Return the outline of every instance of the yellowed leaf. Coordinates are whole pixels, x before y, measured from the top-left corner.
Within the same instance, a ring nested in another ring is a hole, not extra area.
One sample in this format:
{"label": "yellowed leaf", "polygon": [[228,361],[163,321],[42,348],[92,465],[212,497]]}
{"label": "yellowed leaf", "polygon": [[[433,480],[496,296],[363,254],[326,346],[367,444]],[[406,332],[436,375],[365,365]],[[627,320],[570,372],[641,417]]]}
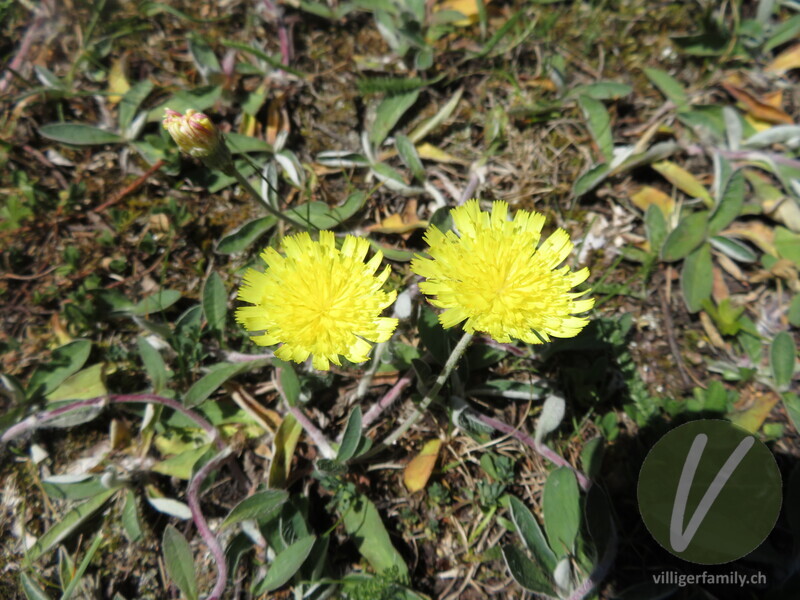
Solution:
{"label": "yellowed leaf", "polygon": [[783,90],[774,90],[766,93],[762,96],[762,100],[766,103],[776,108],[780,108],[783,104]]}
{"label": "yellowed leaf", "polygon": [[131,88],[125,73],[127,60],[123,57],[114,60],[109,71],[108,80],[109,85],[108,88],[109,96],[107,96],[109,103],[116,104],[121,100],[123,95]]}
{"label": "yellowed leaf", "polygon": [[[464,15],[465,19],[456,21],[452,24],[459,26],[467,26],[478,21],[478,0],[441,0],[434,5],[433,12],[446,11],[456,11]],[[492,0],[483,0],[485,5],[489,4]]]}
{"label": "yellowed leaf", "polygon": [[777,394],[768,390],[754,390],[747,386],[742,392],[736,407],[739,410],[730,416],[731,422],[753,433],[757,432],[779,399]]}
{"label": "yellowed leaf", "polygon": [[418,145],[416,148],[420,158],[443,163],[447,163],[464,164],[464,161],[426,142]]}
{"label": "yellowed leaf", "polygon": [[789,115],[779,108],[775,107],[743,89],[724,81],[723,80],[722,85],[726,91],[744,106],[747,112],[758,120],[766,121],[772,123],[779,123],[792,124],[793,120]]}
{"label": "yellowed leaf", "polygon": [[431,475],[437,460],[439,451],[442,443],[440,439],[435,439],[426,442],[419,454],[412,459],[405,468],[403,477],[405,486],[412,493],[423,489],[426,485]]}
{"label": "yellowed leaf", "polygon": [[768,72],[779,74],[783,74],[791,69],[800,68],[800,44],[796,44],[780,53],[765,69]]}
{"label": "yellowed leaf", "polygon": [[660,161],[651,166],[677,188],[692,198],[701,198],[709,207],[713,205],[713,201],[710,194],[702,184],[690,173],[678,165],[670,161]]}
{"label": "yellowed leaf", "polygon": [[643,186],[630,197],[633,204],[642,211],[646,213],[649,206],[654,205],[660,209],[666,219],[669,219],[675,208],[675,202],[673,198],[662,191],[656,188],[649,186]]}
{"label": "yellowed leaf", "polygon": [[368,231],[391,234],[404,234],[420,228],[427,228],[428,222],[424,220],[420,220],[415,217],[405,221],[403,216],[399,214],[392,214],[386,218],[379,224],[372,225],[366,228]]}
{"label": "yellowed leaf", "polygon": [[774,244],[774,232],[772,228],[760,222],[754,221],[736,221],[722,234],[747,239],[757,246],[764,252],[772,256],[777,256],[777,250]]}
{"label": "yellowed leaf", "polygon": [[757,132],[761,132],[771,128],[775,125],[769,122],[757,119],[748,113],[744,115],[744,120],[754,128]]}

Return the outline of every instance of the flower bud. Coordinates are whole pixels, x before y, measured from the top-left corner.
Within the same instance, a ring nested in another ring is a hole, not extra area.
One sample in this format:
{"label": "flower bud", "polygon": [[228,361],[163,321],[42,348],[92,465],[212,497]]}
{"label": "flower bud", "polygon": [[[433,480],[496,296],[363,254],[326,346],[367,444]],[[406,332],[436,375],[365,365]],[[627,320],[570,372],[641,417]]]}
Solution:
{"label": "flower bud", "polygon": [[220,132],[208,116],[191,109],[187,110],[185,115],[167,108],[162,124],[183,152],[202,161],[207,168],[218,169],[229,174],[233,167],[232,158]]}

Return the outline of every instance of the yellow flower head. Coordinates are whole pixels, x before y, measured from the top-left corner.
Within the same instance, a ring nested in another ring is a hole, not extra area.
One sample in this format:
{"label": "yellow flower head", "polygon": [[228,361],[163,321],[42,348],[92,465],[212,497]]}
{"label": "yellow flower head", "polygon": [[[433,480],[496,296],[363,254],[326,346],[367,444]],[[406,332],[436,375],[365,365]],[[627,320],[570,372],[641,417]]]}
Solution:
{"label": "yellow flower head", "polygon": [[372,342],[382,342],[389,339],[397,324],[397,319],[378,316],[384,309],[393,303],[397,293],[381,290],[391,271],[388,264],[379,276],[375,274],[384,256],[379,251],[365,265],[364,261],[370,243],[365,239],[347,235],[340,250],[336,248],[334,233],[321,230],[319,242],[313,241],[307,232],[287,237],[283,241],[284,256],[272,248],[265,249],[261,256],[269,268],[263,273],[250,268],[246,273],[237,298],[253,305],[237,308],[236,319],[246,330],[258,333],[252,339],[261,346],[282,344],[274,353],[279,359],[303,363],[311,354],[314,368],[327,371],[330,362],[340,366],[339,355],[354,363],[367,361]]}
{"label": "yellow flower head", "polygon": [[570,293],[571,288],[585,281],[590,276],[587,267],[572,273],[567,266],[557,268],[569,254],[573,247],[568,234],[560,228],[538,246],[545,217],[541,214],[519,210],[512,221],[507,219],[508,204],[498,201],[493,203],[491,213],[481,212],[478,200],[471,200],[464,205],[451,210],[451,215],[459,234],[450,231],[445,234],[432,225],[426,232],[425,240],[430,246],[428,253],[432,258],[416,257],[411,264],[412,271],[427,279],[418,286],[423,293],[434,298],[430,303],[445,310],[438,317],[444,328],[452,327],[465,320],[464,329],[470,333],[478,331],[487,333],[498,342],[509,343],[512,337],[534,344],[549,341],[550,337],[575,337],[587,323],[589,319],[573,316],[593,308],[594,299],[577,299],[584,293]]}
{"label": "yellow flower head", "polygon": [[208,168],[217,168],[225,171],[232,167],[232,160],[228,149],[220,132],[208,116],[189,108],[185,115],[170,109],[166,109],[163,121],[163,126],[183,152],[202,161]]}

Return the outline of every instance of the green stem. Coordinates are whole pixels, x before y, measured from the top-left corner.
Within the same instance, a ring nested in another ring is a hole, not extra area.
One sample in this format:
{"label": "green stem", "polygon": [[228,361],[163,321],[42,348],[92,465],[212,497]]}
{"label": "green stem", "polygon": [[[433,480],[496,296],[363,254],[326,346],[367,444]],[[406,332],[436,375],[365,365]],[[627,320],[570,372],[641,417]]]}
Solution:
{"label": "green stem", "polygon": [[472,333],[464,333],[464,334],[451,353],[442,371],[436,380],[434,384],[428,391],[412,415],[408,418],[371,451],[364,456],[370,456],[392,445],[416,423],[436,397],[468,346],[473,337]]}
{"label": "green stem", "polygon": [[310,229],[309,225],[293,219],[285,215],[273,207],[269,202],[265,201],[262,197],[249,182],[246,177],[241,174],[237,168],[233,167],[230,174],[235,177],[237,181],[250,195],[264,206],[273,216],[305,231]]}

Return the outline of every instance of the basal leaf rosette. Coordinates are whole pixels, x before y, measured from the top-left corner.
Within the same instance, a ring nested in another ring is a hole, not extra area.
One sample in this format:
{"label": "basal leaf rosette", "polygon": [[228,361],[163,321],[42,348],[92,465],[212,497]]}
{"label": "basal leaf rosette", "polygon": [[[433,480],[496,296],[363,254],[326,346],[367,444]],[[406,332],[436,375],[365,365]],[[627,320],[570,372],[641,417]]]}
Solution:
{"label": "basal leaf rosette", "polygon": [[593,298],[579,299],[587,292],[571,292],[573,288],[588,279],[589,270],[585,268],[572,272],[567,265],[559,267],[572,251],[573,245],[566,231],[558,229],[539,245],[545,215],[521,210],[516,212],[513,220],[508,220],[508,205],[501,201],[493,202],[490,212],[481,211],[478,200],[472,200],[452,210],[451,215],[458,233],[451,231],[444,233],[432,225],[425,233],[430,258],[417,255],[411,265],[412,271],[427,279],[418,286],[434,306],[444,309],[438,318],[443,327],[450,328],[462,322],[467,333],[484,332],[500,343],[508,343],[514,338],[533,344],[549,341],[551,337],[567,338],[576,336],[588,323],[588,318],[575,316],[591,309],[595,303]]}
{"label": "basal leaf rosette", "polygon": [[336,248],[334,233],[321,230],[318,241],[314,241],[307,232],[287,237],[282,242],[284,256],[273,248],[266,248],[261,255],[268,268],[263,273],[253,269],[247,270],[237,298],[252,305],[237,308],[236,319],[247,331],[254,333],[253,341],[261,346],[281,345],[274,353],[281,360],[302,362],[312,355],[313,368],[328,370],[331,362],[340,366],[340,355],[353,363],[366,362],[373,343],[388,341],[396,327],[397,319],[380,316],[383,310],[392,304],[396,296],[396,291],[387,292],[382,289],[391,271],[388,265],[377,275],[383,256],[379,251],[365,264],[364,260],[370,247],[366,239],[347,235],[340,250]]}

